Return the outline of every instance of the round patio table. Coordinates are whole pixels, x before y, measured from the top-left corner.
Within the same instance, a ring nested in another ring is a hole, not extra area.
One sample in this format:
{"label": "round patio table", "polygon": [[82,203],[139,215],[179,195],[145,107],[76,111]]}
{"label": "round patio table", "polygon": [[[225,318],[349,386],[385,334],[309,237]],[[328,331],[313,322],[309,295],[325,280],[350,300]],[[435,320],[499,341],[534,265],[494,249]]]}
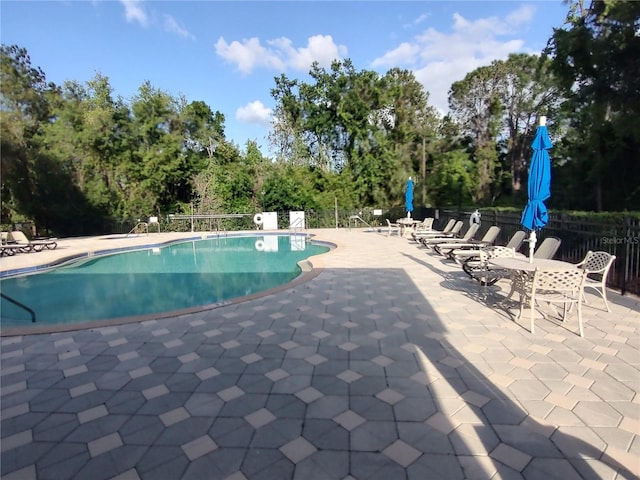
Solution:
{"label": "round patio table", "polygon": [[[523,255],[514,257],[498,257],[487,260],[491,266],[513,272],[525,272],[530,275],[537,269],[552,270],[565,270],[577,268],[576,264],[559,260],[534,258],[531,262],[529,257]],[[516,290],[516,283],[512,278],[512,284],[510,292],[503,301],[509,300]]]}

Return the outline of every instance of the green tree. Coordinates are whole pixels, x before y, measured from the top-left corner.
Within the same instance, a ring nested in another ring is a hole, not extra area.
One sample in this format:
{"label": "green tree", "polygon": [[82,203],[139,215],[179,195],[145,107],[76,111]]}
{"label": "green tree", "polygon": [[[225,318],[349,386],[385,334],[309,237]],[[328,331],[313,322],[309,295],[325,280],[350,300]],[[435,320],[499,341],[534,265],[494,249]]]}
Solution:
{"label": "green tree", "polygon": [[2,196],[2,221],[6,223],[16,221],[33,220],[38,229],[50,230],[62,234],[82,233],[93,228],[102,221],[103,213],[91,205],[76,184],[66,165],[52,152],[47,149],[43,137],[46,127],[57,122],[56,107],[60,102],[60,90],[55,84],[47,82],[43,71],[33,66],[26,50],[17,46],[3,46],[0,51],[1,99],[0,120]]}
{"label": "green tree", "polygon": [[640,130],[636,127],[640,114],[640,3],[615,0],[592,1],[587,8],[582,0],[571,3],[565,28],[556,29],[546,52],[551,57],[551,67],[567,99],[562,108],[568,113],[566,140],[558,142],[558,150],[562,155],[561,163],[555,167],[556,173],[566,178],[566,207],[599,210],[640,209]]}
{"label": "green tree", "polygon": [[558,112],[562,97],[556,80],[550,70],[550,62],[547,58],[529,54],[511,54],[506,61],[494,61],[492,66],[503,71],[501,90],[501,102],[504,107],[501,131],[499,135],[503,139],[505,164],[503,172],[508,173],[509,186],[512,192],[517,193],[526,185],[527,170],[531,155],[531,144],[537,122],[542,114],[547,116],[552,124],[558,120]]}
{"label": "green tree", "polygon": [[474,177],[477,187],[473,197],[474,203],[489,204],[492,199],[491,187],[494,180],[498,157],[496,140],[504,107],[501,100],[501,91],[503,72],[502,66],[496,65],[481,67],[467,74],[464,79],[453,84],[449,93],[449,103],[451,116],[460,123],[464,135],[469,138],[469,147],[475,161],[475,168]]}

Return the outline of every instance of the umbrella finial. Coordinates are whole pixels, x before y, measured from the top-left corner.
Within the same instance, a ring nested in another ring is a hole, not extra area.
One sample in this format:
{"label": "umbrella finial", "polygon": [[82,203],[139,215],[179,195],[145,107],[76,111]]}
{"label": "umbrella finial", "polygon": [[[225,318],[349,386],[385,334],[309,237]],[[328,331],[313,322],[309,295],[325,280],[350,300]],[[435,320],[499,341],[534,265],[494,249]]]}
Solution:
{"label": "umbrella finial", "polygon": [[542,126],[546,126],[547,117],[543,115],[539,117],[539,125]]}

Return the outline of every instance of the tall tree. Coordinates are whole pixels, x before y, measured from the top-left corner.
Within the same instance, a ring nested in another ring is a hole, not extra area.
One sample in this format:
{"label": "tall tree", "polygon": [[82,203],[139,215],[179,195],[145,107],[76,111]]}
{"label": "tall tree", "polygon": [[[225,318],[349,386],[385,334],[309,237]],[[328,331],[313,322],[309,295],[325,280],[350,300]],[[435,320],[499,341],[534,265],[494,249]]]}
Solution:
{"label": "tall tree", "polygon": [[546,58],[535,55],[521,54],[511,54],[506,61],[496,61],[492,65],[504,72],[501,89],[501,101],[504,106],[501,136],[505,141],[506,170],[509,174],[511,191],[516,192],[521,190],[525,180],[527,167],[531,154],[530,146],[535,128],[540,116],[545,114],[553,123],[557,118],[557,114],[562,98],[557,82],[549,68],[551,62]]}
{"label": "tall tree", "polygon": [[477,189],[473,196],[473,201],[481,204],[489,204],[492,200],[491,186],[495,178],[495,171],[497,163],[497,144],[496,140],[504,107],[501,96],[502,80],[504,73],[503,65],[493,65],[481,67],[467,74],[463,80],[454,83],[451,87],[449,94],[449,103],[451,116],[460,123],[463,129],[463,134],[469,137],[471,150],[475,161],[475,170],[474,175],[477,185]]}
{"label": "tall tree", "polygon": [[553,71],[559,80],[568,101],[562,107],[570,113],[567,137],[574,141],[562,143],[565,160],[558,170],[569,179],[568,187],[573,193],[574,208],[594,209],[599,211],[625,208],[640,209],[640,131],[637,127],[637,120],[640,116],[640,14],[640,3],[616,0],[592,1],[587,8],[583,0],[572,1],[565,28],[555,30],[546,53],[551,57]]}

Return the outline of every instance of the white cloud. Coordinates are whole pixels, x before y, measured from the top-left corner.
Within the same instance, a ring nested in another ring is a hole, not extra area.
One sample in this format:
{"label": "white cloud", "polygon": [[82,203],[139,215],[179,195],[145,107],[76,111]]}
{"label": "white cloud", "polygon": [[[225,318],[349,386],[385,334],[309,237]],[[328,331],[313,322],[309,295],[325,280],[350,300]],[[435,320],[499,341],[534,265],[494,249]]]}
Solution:
{"label": "white cloud", "polygon": [[448,110],[448,91],[453,83],[463,79],[466,74],[495,60],[505,60],[510,53],[523,51],[524,41],[518,37],[518,32],[533,20],[534,7],[525,5],[513,11],[506,13],[504,17],[491,17],[469,20],[457,13],[452,16],[451,32],[440,31],[433,28],[427,28],[410,42],[403,43],[371,62],[373,67],[393,67],[398,66],[412,69],[417,79],[430,94],[430,103],[443,113]]}
{"label": "white cloud", "polygon": [[508,24],[517,25],[524,25],[528,24],[533,20],[535,9],[532,5],[523,5],[518,9],[508,14],[505,20]]}
{"label": "white cloud", "polygon": [[252,124],[256,124],[264,127],[269,128],[271,124],[272,114],[272,109],[266,107],[261,101],[257,100],[249,103],[236,111],[236,119],[244,123]]}
{"label": "white cloud", "polygon": [[413,44],[408,42],[404,42],[393,50],[386,53],[381,57],[372,62],[372,67],[385,66],[389,66],[393,65],[397,66],[408,65],[414,63],[416,56],[419,52],[420,48],[417,44]]}
{"label": "white cloud", "polygon": [[149,18],[140,0],[120,0],[125,9],[125,17],[127,21],[131,23],[136,22],[144,27],[148,26],[149,22]]}
{"label": "white cloud", "polygon": [[145,28],[151,26],[163,28],[167,32],[179,35],[184,38],[196,39],[193,35],[171,15],[165,14],[160,17],[156,14],[150,14],[143,4],[143,0],[119,0],[124,7],[126,20],[130,23],[136,23]]}
{"label": "white cloud", "polygon": [[277,54],[267,49],[261,45],[258,38],[253,38],[242,40],[242,42],[234,41],[229,44],[225,41],[223,37],[220,37],[214,46],[217,54],[229,62],[234,63],[241,72],[247,74],[256,68],[263,67],[278,69],[284,69],[284,63]]}
{"label": "white cloud", "polygon": [[164,27],[165,31],[176,34],[182,37],[186,38],[195,39],[195,37],[175,19],[170,15],[166,14],[163,16],[164,20]]}
{"label": "white cloud", "polygon": [[316,35],[309,38],[305,47],[296,48],[290,39],[283,37],[267,41],[264,47],[257,37],[229,43],[221,36],[215,44],[216,53],[230,63],[234,64],[242,73],[247,74],[258,68],[266,68],[283,71],[289,68],[301,71],[307,71],[313,62],[317,61],[322,67],[328,67],[333,60],[343,58],[347,53],[346,47],[335,44],[331,36],[325,35]]}

